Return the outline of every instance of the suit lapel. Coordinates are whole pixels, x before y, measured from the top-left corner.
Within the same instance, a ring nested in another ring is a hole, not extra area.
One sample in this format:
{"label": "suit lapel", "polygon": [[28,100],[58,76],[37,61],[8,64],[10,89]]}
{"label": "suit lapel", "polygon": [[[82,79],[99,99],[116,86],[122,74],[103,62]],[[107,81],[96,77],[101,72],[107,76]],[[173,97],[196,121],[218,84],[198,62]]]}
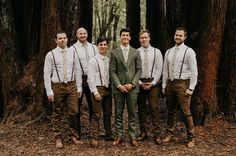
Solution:
{"label": "suit lapel", "polygon": [[132,49],[130,46],[128,55],[127,66],[128,66],[131,60],[133,54]]}
{"label": "suit lapel", "polygon": [[120,48],[118,48],[117,54],[120,59],[122,62],[125,67],[126,65],[122,51],[122,49]]}

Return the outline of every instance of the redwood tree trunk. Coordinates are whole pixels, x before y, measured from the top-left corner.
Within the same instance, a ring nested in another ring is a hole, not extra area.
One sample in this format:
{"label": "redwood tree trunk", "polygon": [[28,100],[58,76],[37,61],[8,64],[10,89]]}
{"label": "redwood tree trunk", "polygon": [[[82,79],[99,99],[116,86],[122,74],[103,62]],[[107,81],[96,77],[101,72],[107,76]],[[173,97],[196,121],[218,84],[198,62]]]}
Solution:
{"label": "redwood tree trunk", "polygon": [[81,27],[85,27],[83,28],[87,29],[88,33],[88,41],[91,41],[92,39],[91,34],[92,36],[92,28],[93,6],[93,0],[80,0],[80,12],[78,16],[79,18],[79,26]]}
{"label": "redwood tree trunk", "polygon": [[227,0],[210,0],[205,2],[204,7],[205,5],[205,10],[203,18],[200,29],[201,38],[200,38],[198,46],[198,52],[197,56],[199,71],[199,80],[195,91],[195,95],[193,98],[193,113],[196,125],[204,125],[208,119],[217,114],[217,105],[216,88],[217,72],[219,60],[221,49],[221,41],[223,36],[225,20],[226,13],[227,7]]}
{"label": "redwood tree trunk", "polygon": [[236,14],[235,10],[236,6],[236,1],[234,0],[229,0],[228,4],[227,15],[226,24],[223,43],[223,48],[222,52],[221,59],[218,76],[218,86],[217,88],[219,100],[218,100],[220,108],[224,113],[229,121],[231,122],[235,122],[236,120],[236,49],[236,19]]}
{"label": "redwood tree trunk", "polygon": [[[4,97],[3,103],[4,107],[4,123],[14,123],[32,120],[40,114],[44,112],[44,107],[46,103],[45,91],[43,81],[43,70],[44,60],[46,53],[56,47],[55,40],[55,34],[63,29],[67,29],[67,33],[72,35],[75,30],[74,27],[78,25],[78,20],[76,16],[69,16],[78,14],[78,11],[72,7],[64,8],[66,5],[61,4],[68,4],[68,6],[77,4],[76,8],[78,8],[78,0],[66,0],[62,1],[52,0],[48,1],[44,0],[34,1],[36,3],[28,3],[23,6],[27,10],[37,10],[37,8],[41,8],[38,13],[32,11],[27,14],[22,13],[22,11],[16,9],[14,15],[12,14],[11,9],[12,6],[18,5],[18,2],[10,3],[6,3],[8,13],[3,8],[2,12],[8,17],[7,25],[3,22],[5,24],[2,31],[8,36],[9,40],[0,44],[8,55],[3,54],[1,58],[2,65],[5,64],[1,78],[2,82],[1,84],[2,88],[1,92],[1,96]],[[24,55],[25,54],[29,54],[29,58],[25,62],[24,70],[21,74],[17,73],[21,68],[15,65],[19,62],[17,59],[16,54]],[[32,25],[28,25],[25,29],[23,23],[20,19],[27,19],[28,23]],[[16,43],[19,47],[19,52],[18,54],[14,48]],[[38,19],[29,18],[36,13]],[[13,21],[16,20],[18,27],[15,29]],[[68,24],[68,18],[71,19],[72,25]],[[20,38],[24,41],[18,42],[20,41],[14,38]],[[33,24],[38,25],[37,28],[33,28]],[[31,42],[32,46],[27,47]],[[40,21],[35,24],[34,21]],[[31,33],[35,33],[37,35],[32,35]],[[34,37],[40,34],[40,37]],[[30,57],[31,53],[34,57]],[[22,37],[23,34],[27,37]],[[66,10],[66,14],[63,10]],[[15,33],[15,31],[19,32]]]}
{"label": "redwood tree trunk", "polygon": [[136,0],[134,1],[130,0],[126,0],[126,9],[127,7],[126,15],[127,27],[130,28],[131,32],[131,39],[130,44],[135,48],[141,47],[140,46],[139,39],[140,23],[140,0]]}

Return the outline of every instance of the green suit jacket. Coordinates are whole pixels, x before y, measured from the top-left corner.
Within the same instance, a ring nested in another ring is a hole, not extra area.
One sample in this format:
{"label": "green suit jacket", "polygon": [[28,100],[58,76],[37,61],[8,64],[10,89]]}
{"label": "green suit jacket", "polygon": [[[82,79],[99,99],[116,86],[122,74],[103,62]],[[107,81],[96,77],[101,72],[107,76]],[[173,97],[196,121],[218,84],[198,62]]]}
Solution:
{"label": "green suit jacket", "polygon": [[[137,86],[142,70],[142,64],[140,55],[138,50],[134,49],[135,48],[130,47],[128,57],[127,63],[125,63],[125,60],[122,51],[120,47],[116,48],[111,54],[110,63],[110,72],[113,85],[113,93],[116,94],[122,93],[118,90],[117,85],[132,84],[136,86]],[[138,93],[139,91],[139,87],[135,87],[130,93]]]}

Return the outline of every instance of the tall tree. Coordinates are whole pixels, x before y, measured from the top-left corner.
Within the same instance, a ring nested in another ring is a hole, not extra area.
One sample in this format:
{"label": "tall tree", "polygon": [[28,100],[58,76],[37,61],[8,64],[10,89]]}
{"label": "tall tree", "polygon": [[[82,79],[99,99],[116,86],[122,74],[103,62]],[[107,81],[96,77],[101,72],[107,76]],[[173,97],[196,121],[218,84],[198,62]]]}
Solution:
{"label": "tall tree", "polygon": [[218,86],[217,88],[219,100],[219,105],[221,109],[226,115],[227,119],[232,122],[236,122],[236,67],[236,43],[236,12],[235,13],[236,5],[236,1],[234,0],[229,0],[228,5],[226,23],[224,35],[223,46],[222,54],[221,56],[218,74]]}
{"label": "tall tree", "polygon": [[135,48],[138,48],[140,46],[139,41],[139,34],[138,36],[140,29],[140,0],[133,1],[131,0],[126,0],[126,5],[127,11],[126,15],[127,27],[130,28],[131,32],[131,40],[130,44]]}
{"label": "tall tree", "polygon": [[10,99],[11,99],[14,86],[15,75],[17,75],[22,72],[22,65],[19,55],[19,53],[17,53],[16,37],[15,26],[15,22],[13,16],[13,9],[11,4],[10,2],[6,0],[2,0],[0,3],[1,7],[0,12],[0,32],[3,39],[1,40],[0,41],[0,56],[1,54],[0,61],[1,64],[0,69],[1,71],[0,76],[1,84],[0,93],[1,116],[3,116],[3,114],[10,114],[7,112],[9,112],[15,107],[9,107],[7,106],[9,98]]}
{"label": "tall tree", "polygon": [[197,87],[195,92],[195,96],[193,98],[193,114],[195,118],[195,124],[200,125],[204,125],[208,119],[217,114],[217,109],[216,86],[217,75],[217,71],[219,60],[221,49],[221,43],[223,35],[227,6],[227,0],[210,0],[208,1],[204,1],[203,5],[205,6],[201,24],[200,29],[201,38],[199,39],[198,50],[197,48],[198,53],[197,57],[198,61],[199,73],[199,79]]}
{"label": "tall tree", "polygon": [[88,40],[91,41],[92,39],[92,28],[93,6],[93,0],[80,0],[80,5],[79,3],[80,9],[78,10],[80,10],[79,14],[78,18],[79,16],[79,25],[80,27],[84,27],[88,32]]}

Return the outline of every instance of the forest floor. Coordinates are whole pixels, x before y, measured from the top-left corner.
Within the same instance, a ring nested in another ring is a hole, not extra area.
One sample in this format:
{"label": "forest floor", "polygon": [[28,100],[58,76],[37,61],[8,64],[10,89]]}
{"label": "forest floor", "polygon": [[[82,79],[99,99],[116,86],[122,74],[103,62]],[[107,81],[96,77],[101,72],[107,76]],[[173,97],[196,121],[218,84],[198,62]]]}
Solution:
{"label": "forest floor", "polygon": [[[166,144],[156,145],[152,138],[139,143],[141,144],[137,147],[130,147],[129,138],[127,132],[127,113],[125,110],[124,127],[124,134],[125,141],[120,145],[116,147],[112,147],[112,142],[107,142],[101,137],[99,141],[99,146],[93,149],[90,145],[88,117],[86,112],[88,108],[84,108],[82,119],[82,144],[76,145],[71,143],[65,139],[63,149],[56,149],[55,147],[51,124],[48,119],[30,123],[20,123],[12,125],[0,125],[0,156],[35,156],[39,155],[48,156],[66,156],[64,155],[73,156],[101,156],[105,155],[114,156],[128,155],[147,156],[161,155],[180,156],[184,155],[197,156],[236,156],[236,124],[226,122],[223,117],[219,117],[213,120],[204,127],[196,127],[196,136],[195,140],[196,144],[194,148],[186,148],[186,135],[184,126],[181,121],[176,128],[176,133],[172,142]],[[166,114],[165,109],[161,109],[161,113],[164,117]],[[162,123],[163,127],[165,127],[165,118],[163,118]]]}

